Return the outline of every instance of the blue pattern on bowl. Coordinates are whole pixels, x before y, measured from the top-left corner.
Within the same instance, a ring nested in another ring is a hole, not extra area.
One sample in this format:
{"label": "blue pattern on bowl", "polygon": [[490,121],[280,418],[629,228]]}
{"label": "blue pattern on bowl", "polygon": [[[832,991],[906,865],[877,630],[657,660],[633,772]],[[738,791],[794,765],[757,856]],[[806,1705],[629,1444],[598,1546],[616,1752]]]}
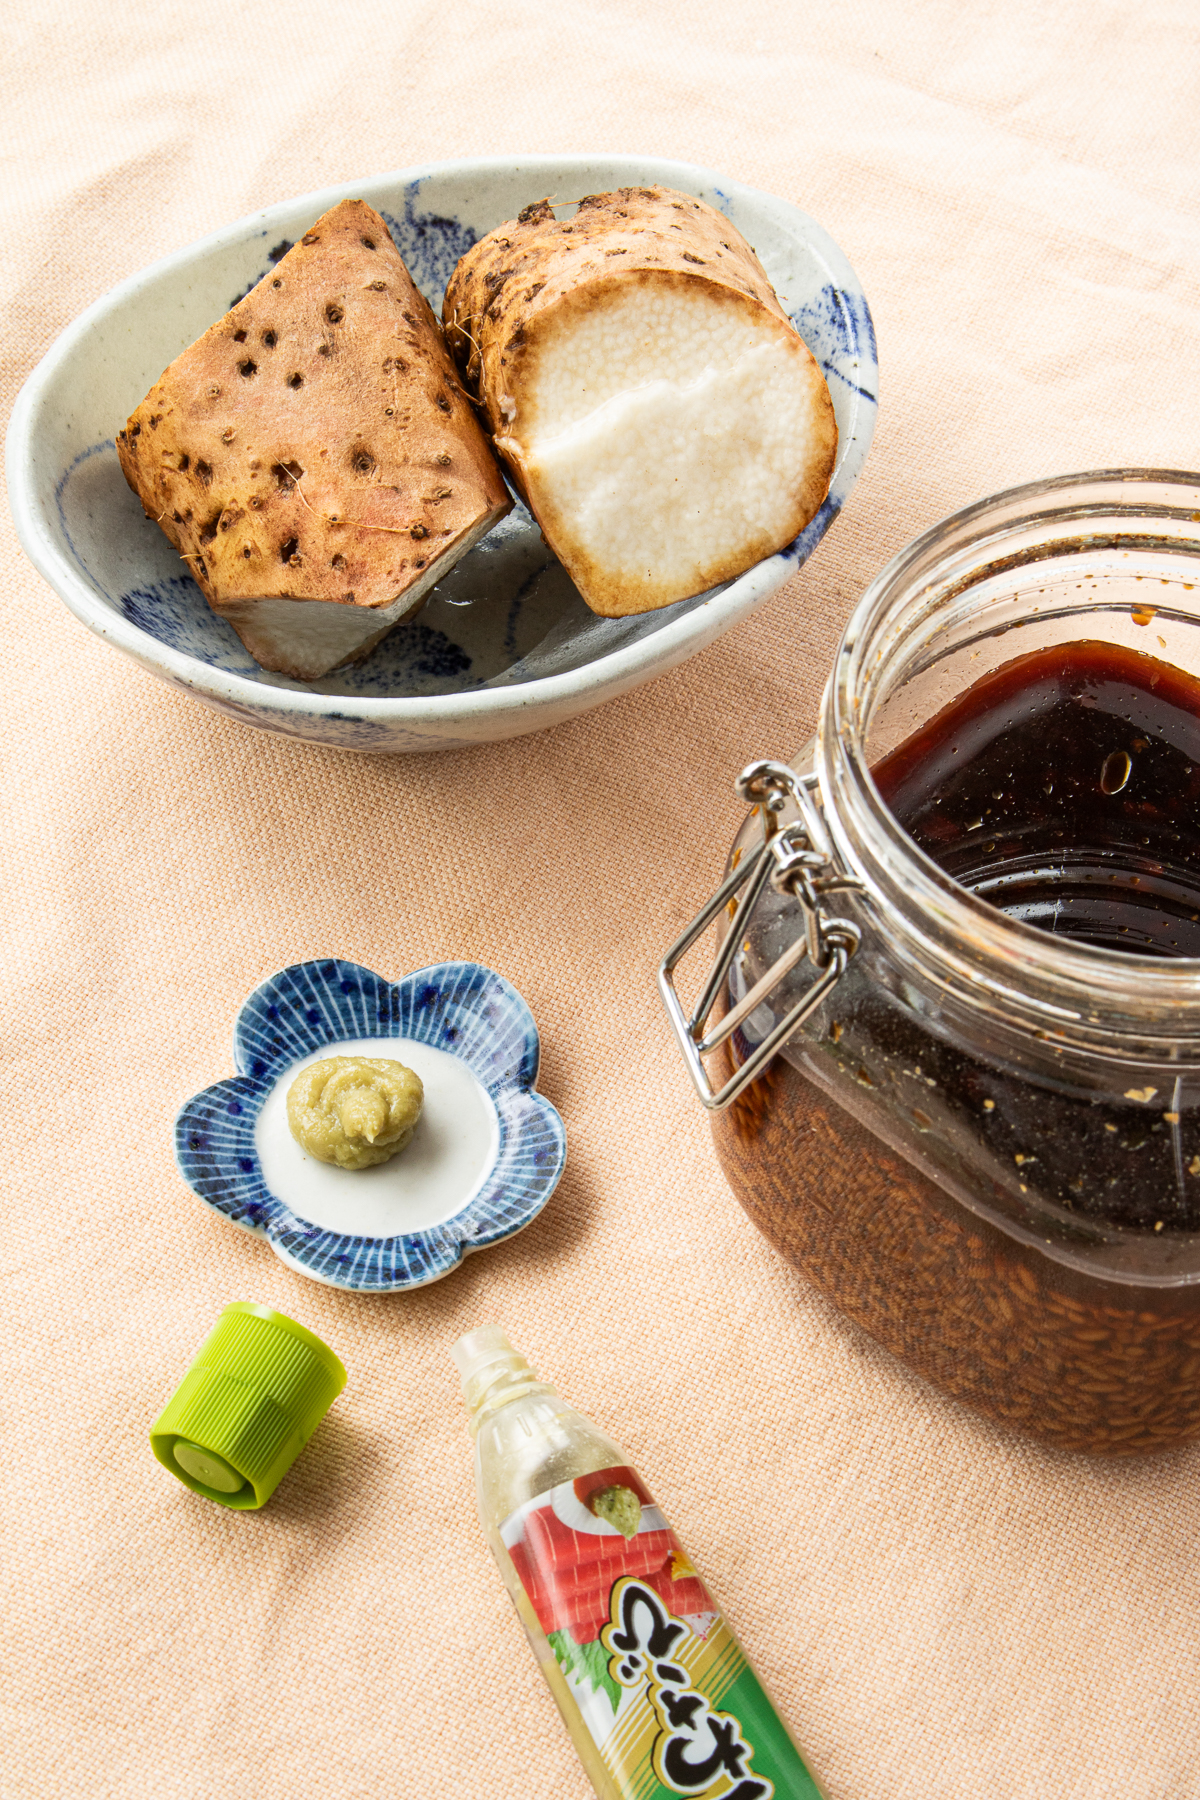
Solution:
{"label": "blue pattern on bowl", "polygon": [[[291,965],[252,992],[235,1021],[236,1075],[206,1089],[183,1105],[176,1123],[176,1159],[186,1182],[200,1198],[234,1223],[265,1238],[285,1263],[324,1283],[358,1291],[391,1292],[426,1284],[454,1270],[465,1252],[498,1243],[523,1228],[542,1210],[558,1182],[565,1159],[565,1131],[556,1109],[532,1088],[539,1068],[539,1040],[533,1017],[521,996],[501,975],[473,962],[453,962],[422,969],[393,984],[358,964],[334,958]],[[499,1145],[494,1164],[465,1210],[441,1225],[388,1238],[343,1235],[309,1224],[265,1184],[254,1139],[257,1120],[270,1090],[291,1065],[330,1043],[385,1037],[413,1039],[461,1058],[485,1087],[498,1114]]]}

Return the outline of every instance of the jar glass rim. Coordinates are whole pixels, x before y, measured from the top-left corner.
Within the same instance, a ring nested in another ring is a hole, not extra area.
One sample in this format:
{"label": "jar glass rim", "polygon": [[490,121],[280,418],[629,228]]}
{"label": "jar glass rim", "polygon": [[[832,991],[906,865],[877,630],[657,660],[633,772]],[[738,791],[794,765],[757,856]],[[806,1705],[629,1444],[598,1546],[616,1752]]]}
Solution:
{"label": "jar glass rim", "polygon": [[1113,469],[1054,477],[992,495],[938,522],[894,557],[865,591],[845,628],[822,704],[816,763],[829,830],[843,859],[864,884],[884,922],[914,960],[973,1002],[1000,1006],[1052,1036],[1172,1062],[1200,1060],[1200,958],[1143,955],[1067,941],[1011,917],[961,886],[920,849],[889,810],[869,771],[867,740],[874,708],[887,692],[887,668],[918,633],[927,641],[940,616],[983,572],[1040,560],[1053,551],[1129,542],[1200,558],[1200,473],[1173,470]]}

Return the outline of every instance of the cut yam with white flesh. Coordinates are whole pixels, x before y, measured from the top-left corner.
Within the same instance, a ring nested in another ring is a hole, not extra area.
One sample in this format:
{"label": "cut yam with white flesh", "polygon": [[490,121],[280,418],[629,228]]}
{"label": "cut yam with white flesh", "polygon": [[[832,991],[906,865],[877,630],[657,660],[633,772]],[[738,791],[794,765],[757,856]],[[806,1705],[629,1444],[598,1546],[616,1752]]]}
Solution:
{"label": "cut yam with white flesh", "polygon": [[689,195],[657,187],[589,196],[561,221],[544,200],[483,238],[461,261],[446,292],[442,315],[448,343],[516,484],[592,611],[617,617],[659,608],[735,577],[792,541],[816,514],[828,490],[838,442],[832,404],[819,367],[783,311],[755,254],[723,216]]}
{"label": "cut yam with white flesh", "polygon": [[325,214],[255,287],[169,367],[118,435],[118,454],[128,481],[188,565],[213,610],[231,624],[257,662],[267,669],[309,681],[366,654],[395,624],[415,614],[429,590],[512,505],[498,465],[460,385],[434,316],[413,283],[380,215],[361,201],[346,201]]}

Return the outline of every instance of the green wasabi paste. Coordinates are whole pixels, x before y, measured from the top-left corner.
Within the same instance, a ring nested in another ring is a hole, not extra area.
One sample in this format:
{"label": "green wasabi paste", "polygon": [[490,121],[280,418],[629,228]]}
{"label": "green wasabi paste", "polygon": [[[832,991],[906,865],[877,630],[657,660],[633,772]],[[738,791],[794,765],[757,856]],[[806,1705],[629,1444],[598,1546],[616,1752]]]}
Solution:
{"label": "green wasabi paste", "polygon": [[383,1164],[405,1148],[413,1136],[423,1105],[423,1085],[418,1075],[399,1062],[391,1059],[337,1055],[309,1065],[294,1079],[287,1093],[287,1115],[292,1134],[305,1150],[322,1162],[353,1170]]}
{"label": "green wasabi paste", "polygon": [[601,1490],[590,1498],[588,1505],[593,1514],[611,1525],[629,1539],[633,1538],[639,1530],[642,1507],[637,1495],[627,1487],[618,1485]]}

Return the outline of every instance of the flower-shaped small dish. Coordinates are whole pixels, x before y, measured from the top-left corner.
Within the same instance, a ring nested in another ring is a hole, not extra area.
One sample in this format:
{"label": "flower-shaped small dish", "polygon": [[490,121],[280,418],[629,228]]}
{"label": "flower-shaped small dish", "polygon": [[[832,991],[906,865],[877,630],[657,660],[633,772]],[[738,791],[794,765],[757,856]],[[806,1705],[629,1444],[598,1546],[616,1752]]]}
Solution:
{"label": "flower-shaped small dish", "polygon": [[[313,1280],[360,1292],[391,1292],[422,1286],[453,1271],[466,1252],[501,1242],[529,1224],[547,1202],[565,1163],[565,1133],[559,1113],[535,1089],[540,1042],[530,1009],[509,982],[478,964],[457,961],[424,968],[393,984],[354,962],[324,959],[291,966],[262,983],[244,1003],[234,1027],[236,1075],[207,1088],[184,1105],[176,1123],[176,1157],[185,1180],[199,1197],[235,1224],[265,1238],[282,1261]],[[301,1068],[330,1055],[390,1057],[415,1070],[425,1085],[425,1108],[410,1145],[389,1163],[354,1172],[317,1161],[293,1138],[287,1121],[286,1091]]]}

